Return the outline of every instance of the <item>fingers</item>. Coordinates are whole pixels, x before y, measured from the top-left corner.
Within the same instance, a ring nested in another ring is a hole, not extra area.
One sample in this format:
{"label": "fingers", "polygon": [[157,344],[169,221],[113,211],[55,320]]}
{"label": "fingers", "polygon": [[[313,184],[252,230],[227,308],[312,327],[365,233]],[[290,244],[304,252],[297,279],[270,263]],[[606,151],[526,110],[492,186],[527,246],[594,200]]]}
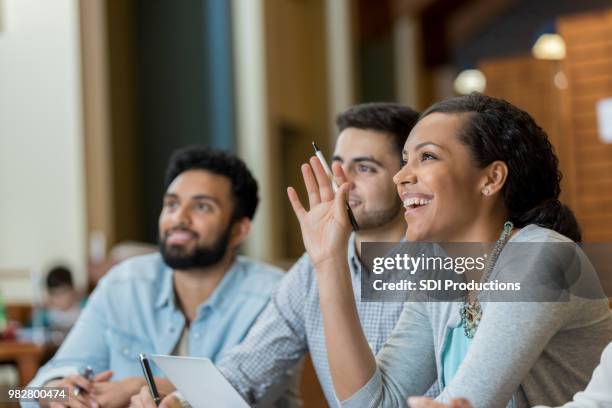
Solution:
{"label": "fingers", "polygon": [[167,396],[160,402],[159,408],[180,408],[181,404],[179,400],[175,395],[171,394]]}
{"label": "fingers", "polygon": [[66,377],[66,381],[73,387],[77,386],[81,388],[83,390],[80,392],[90,392],[91,390],[92,385],[91,381],[79,375],[74,375],[72,376]]}
{"label": "fingers", "polygon": [[[71,408],[88,408],[97,407],[98,405],[91,397],[89,394],[93,391],[93,383],[80,375],[74,375],[64,378],[62,386],[68,387],[69,395],[68,406]],[[78,395],[75,395],[75,391],[78,386],[80,389]]]}
{"label": "fingers", "polygon": [[444,404],[433,400],[433,399],[425,397],[409,397],[408,400],[408,406],[411,408],[472,408],[471,403],[467,400],[463,398],[455,399],[451,400],[449,405]]}
{"label": "fingers", "polygon": [[149,391],[148,386],[143,386],[138,394],[133,395],[130,400],[130,408],[157,408],[153,399]]}
{"label": "fingers", "polygon": [[78,396],[71,395],[68,401],[67,406],[71,408],[93,408],[99,406],[94,402],[89,399],[82,396]]}
{"label": "fingers", "polygon": [[348,216],[346,208],[347,203],[348,193],[352,186],[352,183],[343,183],[339,188],[335,195],[334,203],[334,207],[335,217],[338,217],[338,219],[348,221]]}
{"label": "fingers", "polygon": [[464,398],[460,398],[458,399],[453,399],[451,402],[451,408],[472,408],[472,406],[470,402],[466,399]]}
{"label": "fingers", "polygon": [[332,183],[329,177],[325,171],[320,161],[317,157],[314,156],[310,158],[310,163],[318,184],[318,189],[320,196],[320,201],[329,201],[333,200],[334,196],[334,192],[332,187]]}
{"label": "fingers", "polygon": [[336,161],[332,163],[332,172],[338,184],[342,184],[346,182],[348,182],[348,180],[340,163]]}
{"label": "fingers", "polygon": [[[345,181],[347,181],[346,177],[339,164],[334,163],[334,168],[339,180],[347,185],[343,188],[338,190],[339,194],[335,193],[332,187],[332,183],[318,158],[314,156],[310,158],[310,165],[305,163],[301,167],[304,182],[308,193],[309,207],[311,209],[322,202],[333,201],[335,198],[338,203],[339,208],[345,208],[348,194],[348,190],[353,186]],[[297,193],[292,186],[287,189],[288,196],[294,211],[300,222],[306,213]]]}
{"label": "fingers", "polygon": [[319,204],[321,201],[319,190],[319,186],[315,177],[312,169],[310,165],[305,163],[301,165],[301,170],[308,195],[309,201],[309,208],[311,209],[315,206]]}
{"label": "fingers", "polygon": [[114,373],[110,370],[108,370],[100,373],[94,377],[94,381],[97,382],[103,382],[108,381],[112,378],[113,374]]}
{"label": "fingers", "polygon": [[164,396],[168,395],[176,390],[176,388],[173,383],[171,383],[168,379],[160,377],[154,377],[154,378],[159,394]]}
{"label": "fingers", "polygon": [[288,187],[287,191],[288,197],[295,213],[301,224],[303,218],[306,213],[306,211],[301,203],[301,202],[297,193],[293,187]]}
{"label": "fingers", "polygon": [[84,395],[82,394],[78,396],[70,395],[69,397],[68,406],[71,408],[96,408],[100,405],[90,397],[90,396],[86,394]]}

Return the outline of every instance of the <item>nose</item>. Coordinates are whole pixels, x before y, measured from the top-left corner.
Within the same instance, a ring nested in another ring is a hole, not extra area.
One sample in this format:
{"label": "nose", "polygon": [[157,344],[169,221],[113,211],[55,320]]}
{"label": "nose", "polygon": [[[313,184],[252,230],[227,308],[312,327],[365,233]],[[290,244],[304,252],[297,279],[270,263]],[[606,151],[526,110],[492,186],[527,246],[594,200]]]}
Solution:
{"label": "nose", "polygon": [[[342,162],[341,167],[346,178],[348,182],[353,182],[354,180],[354,178],[352,172],[350,171],[349,164],[345,163],[343,163]],[[354,188],[354,184],[353,187],[351,188]]]}
{"label": "nose", "polygon": [[186,206],[180,205],[174,212],[172,216],[173,220],[173,224],[176,226],[186,226],[190,225],[191,221],[190,216],[188,209],[188,207]]}
{"label": "nose", "polygon": [[404,184],[415,184],[417,180],[416,174],[412,170],[409,165],[404,165],[393,177],[393,182],[398,186]]}

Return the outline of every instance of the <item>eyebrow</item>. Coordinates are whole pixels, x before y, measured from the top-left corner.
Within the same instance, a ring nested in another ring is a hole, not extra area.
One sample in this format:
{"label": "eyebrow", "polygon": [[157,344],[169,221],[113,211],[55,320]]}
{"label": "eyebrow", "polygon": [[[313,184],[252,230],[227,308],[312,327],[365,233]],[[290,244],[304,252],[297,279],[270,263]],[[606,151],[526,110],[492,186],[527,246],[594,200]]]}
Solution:
{"label": "eyebrow", "polygon": [[[426,141],[418,144],[415,146],[414,150],[418,150],[423,147],[427,145],[432,145],[437,147],[443,150],[447,150],[444,147],[436,143],[430,141]],[[403,148],[402,153],[403,155],[407,155],[408,153],[405,148],[404,150]]]}
{"label": "eyebrow", "polygon": [[[191,197],[191,200],[206,200],[211,201],[219,205],[220,205],[220,203],[218,199],[212,196],[204,194],[198,194]],[[179,198],[177,194],[171,193],[166,193],[163,198]]]}
{"label": "eyebrow", "polygon": [[[370,162],[375,164],[381,167],[384,167],[382,163],[373,157],[371,156],[359,156],[361,157],[356,157],[352,159],[351,158],[351,162],[357,163],[362,162]],[[342,163],[345,161],[339,156],[335,155],[332,157],[332,161],[338,161]]]}

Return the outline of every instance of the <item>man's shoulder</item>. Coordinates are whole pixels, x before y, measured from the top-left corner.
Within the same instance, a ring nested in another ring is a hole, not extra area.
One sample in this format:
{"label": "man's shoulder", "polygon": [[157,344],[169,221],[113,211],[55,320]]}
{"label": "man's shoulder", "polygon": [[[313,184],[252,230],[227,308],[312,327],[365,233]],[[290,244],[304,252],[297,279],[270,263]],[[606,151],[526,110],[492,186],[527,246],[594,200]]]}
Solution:
{"label": "man's shoulder", "polygon": [[251,273],[258,276],[263,278],[267,278],[273,280],[277,280],[283,277],[285,271],[277,266],[245,256],[237,256],[236,261],[244,267]]}
{"label": "man's shoulder", "polygon": [[124,285],[127,283],[141,284],[158,282],[161,275],[168,269],[159,253],[154,253],[133,257],[123,261],[116,265],[104,276],[103,280],[104,284],[113,286],[118,285]]}
{"label": "man's shoulder", "polygon": [[289,270],[289,273],[293,273],[312,274],[314,273],[314,267],[309,256],[307,252],[304,252],[291,267]]}
{"label": "man's shoulder", "polygon": [[270,292],[283,277],[285,273],[282,269],[271,264],[244,256],[238,256],[235,261],[241,266],[242,270],[246,272],[243,276],[247,284],[246,287],[253,291],[263,291]]}
{"label": "man's shoulder", "polygon": [[314,287],[316,280],[314,267],[308,254],[305,251],[289,269],[286,277],[281,285],[284,290],[294,290],[294,288],[298,288],[301,290],[307,290]]}

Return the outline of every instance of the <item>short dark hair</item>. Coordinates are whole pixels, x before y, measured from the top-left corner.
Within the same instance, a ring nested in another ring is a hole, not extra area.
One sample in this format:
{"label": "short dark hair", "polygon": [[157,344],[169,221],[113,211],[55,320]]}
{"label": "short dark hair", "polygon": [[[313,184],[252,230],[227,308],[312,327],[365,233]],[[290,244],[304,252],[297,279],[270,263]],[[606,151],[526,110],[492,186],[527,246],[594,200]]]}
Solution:
{"label": "short dark hair", "polygon": [[46,279],[46,286],[48,290],[55,289],[59,287],[65,286],[74,287],[73,282],[72,275],[70,271],[67,267],[63,266],[56,266],[51,269],[48,273]]}
{"label": "short dark hair", "polygon": [[502,197],[510,220],[519,228],[531,223],[552,229],[576,241],[581,241],[581,231],[574,214],[571,209],[558,200],[562,175],[559,169],[559,161],[545,131],[539,126],[529,114],[506,101],[474,92],[469,95],[448,99],[434,104],[423,113],[422,117],[435,113],[464,114],[465,118],[459,133],[459,139],[469,148],[476,163],[482,168],[497,160],[505,162],[508,167],[508,175],[502,190]]}
{"label": "short dark hair", "polygon": [[172,155],[166,172],[165,183],[166,190],[175,178],[184,172],[190,170],[203,170],[229,178],[231,183],[231,190],[235,206],[232,217],[232,222],[245,217],[253,219],[259,201],[258,194],[258,184],[243,161],[231,153],[203,146],[189,146],[176,150]]}
{"label": "short dark hair", "polygon": [[397,103],[383,102],[358,104],[339,114],[336,119],[336,124],[340,133],[349,127],[365,130],[372,130],[386,133],[392,137],[393,146],[396,150],[400,158],[404,145],[409,134],[419,118],[419,113],[406,106]]}

